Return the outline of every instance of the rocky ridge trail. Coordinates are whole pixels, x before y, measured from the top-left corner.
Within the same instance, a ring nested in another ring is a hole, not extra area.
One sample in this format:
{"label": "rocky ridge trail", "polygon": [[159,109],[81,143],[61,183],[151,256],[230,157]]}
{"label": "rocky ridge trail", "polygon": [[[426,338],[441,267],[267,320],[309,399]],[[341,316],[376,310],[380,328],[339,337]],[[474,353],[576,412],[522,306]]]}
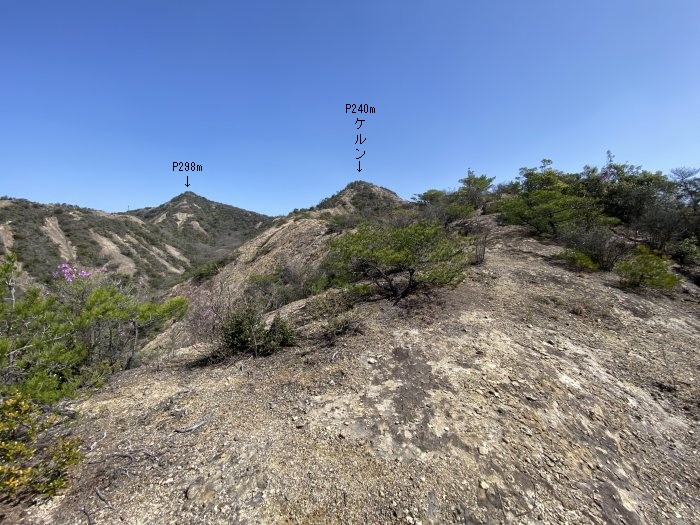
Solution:
{"label": "rocky ridge trail", "polygon": [[[688,292],[672,296],[627,293],[615,287],[615,277],[605,273],[578,275],[565,269],[550,257],[561,249],[525,237],[517,227],[497,227],[483,266],[472,268],[467,280],[456,288],[414,297],[398,308],[384,301],[357,306],[364,330],[327,348],[312,339],[270,357],[201,366],[207,347],[195,345],[178,349],[172,359],[117,374],[99,391],[73,405],[82,414],[74,430],[83,440],[86,460],[72,472],[71,486],[61,496],[26,510],[17,523],[193,523],[552,523],[696,523],[700,499],[698,444],[700,404],[698,340],[700,335],[698,289],[689,283]],[[303,313],[305,300],[292,306]]]}

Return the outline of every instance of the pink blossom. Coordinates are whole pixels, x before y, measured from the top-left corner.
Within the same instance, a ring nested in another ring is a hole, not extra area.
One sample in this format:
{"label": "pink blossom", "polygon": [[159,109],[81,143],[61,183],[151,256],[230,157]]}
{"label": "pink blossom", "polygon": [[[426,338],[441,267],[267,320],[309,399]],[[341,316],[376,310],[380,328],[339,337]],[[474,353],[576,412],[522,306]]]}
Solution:
{"label": "pink blossom", "polygon": [[69,262],[65,262],[57,265],[57,270],[51,274],[54,279],[62,279],[68,282],[72,282],[74,280],[79,277],[86,279],[91,278],[92,272],[72,266]]}

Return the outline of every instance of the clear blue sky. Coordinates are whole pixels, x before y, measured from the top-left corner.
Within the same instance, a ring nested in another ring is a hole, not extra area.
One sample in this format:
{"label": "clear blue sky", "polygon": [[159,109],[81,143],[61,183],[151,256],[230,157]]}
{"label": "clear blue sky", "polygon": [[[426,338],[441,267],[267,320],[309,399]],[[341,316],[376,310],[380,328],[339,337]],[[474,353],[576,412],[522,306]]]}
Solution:
{"label": "clear blue sky", "polygon": [[[559,169],[578,170],[585,164],[603,165],[608,148],[618,159],[663,172],[683,165],[700,166],[700,1],[696,0],[639,0],[327,1],[63,1],[1,0],[0,11],[0,193],[43,202],[66,202],[111,211],[156,205],[185,190],[185,174],[171,172],[172,161],[196,161],[204,171],[191,176],[191,190],[209,198],[272,215],[312,205],[358,177],[390,188],[407,198],[426,189],[454,187],[469,167],[503,181],[516,177],[519,166],[536,166],[543,157],[552,158]],[[368,103],[378,110],[365,122],[362,173],[357,172],[354,119],[344,113],[345,103]]]}

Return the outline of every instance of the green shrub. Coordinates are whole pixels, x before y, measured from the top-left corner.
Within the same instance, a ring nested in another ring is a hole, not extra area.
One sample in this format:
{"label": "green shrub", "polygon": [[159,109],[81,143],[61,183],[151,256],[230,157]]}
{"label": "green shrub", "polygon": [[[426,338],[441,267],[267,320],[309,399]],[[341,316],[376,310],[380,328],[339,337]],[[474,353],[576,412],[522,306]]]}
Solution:
{"label": "green shrub", "polygon": [[464,220],[470,217],[474,213],[474,208],[470,203],[466,202],[466,195],[462,193],[435,189],[431,189],[421,194],[417,195],[415,199],[424,218],[430,221],[438,221],[445,226],[456,221]]}
{"label": "green shrub", "polygon": [[563,230],[559,238],[566,244],[573,249],[584,254],[589,257],[591,261],[597,265],[599,269],[609,271],[613,269],[616,263],[622,259],[630,250],[630,246],[622,239],[617,236],[607,228],[602,225],[598,225],[591,228],[577,227]]}
{"label": "green shrub", "polygon": [[42,409],[28,398],[18,393],[0,399],[0,495],[14,501],[52,495],[66,484],[66,471],[69,466],[78,462],[80,458],[77,441],[57,435],[56,431],[61,425],[56,415]]}
{"label": "green shrub", "polygon": [[211,261],[204,264],[198,267],[192,271],[192,278],[196,284],[200,284],[206,281],[214,276],[218,274],[222,266],[215,261]]}
{"label": "green shrub", "polygon": [[160,328],[162,322],[182,316],[187,306],[183,297],[173,297],[161,304],[142,302],[124,285],[101,272],[94,273],[65,263],[59,265],[51,283],[45,290],[30,289],[21,294],[15,288],[15,279],[18,275],[17,261],[13,254],[6,254],[0,265],[0,281],[4,288],[0,308],[0,489],[13,501],[39,494],[51,494],[63,485],[65,467],[78,459],[76,444],[62,438],[60,420],[51,415],[53,403],[73,395],[79,387],[96,384],[105,375],[117,369],[129,368],[144,336]]}
{"label": "green shrub", "polygon": [[620,277],[622,286],[634,288],[642,286],[660,289],[672,289],[680,280],[677,276],[668,271],[669,263],[668,261],[652,252],[644,244],[637,247],[637,254],[632,258],[621,262],[616,265],[614,270]]}
{"label": "green shrub", "polygon": [[449,235],[441,224],[436,222],[423,222],[400,226],[364,224],[355,232],[345,234],[330,242],[330,252],[327,265],[337,284],[346,284],[368,278],[374,283],[375,289],[387,295],[397,303],[413,291],[421,284],[440,285],[455,284],[463,279],[465,267],[468,261],[466,239]]}
{"label": "green shrub", "polygon": [[700,264],[700,248],[698,241],[695,237],[689,237],[675,244],[671,247],[670,251],[675,260],[676,260],[683,265],[691,265]]}
{"label": "green shrub", "polygon": [[262,345],[265,333],[263,319],[259,312],[254,308],[250,306],[246,306],[232,310],[222,324],[222,344],[224,350],[232,353],[239,352],[245,353],[249,352],[257,354],[258,347]]}
{"label": "green shrub", "polygon": [[563,260],[570,266],[577,271],[594,271],[598,269],[598,266],[589,256],[582,252],[571,249],[565,249],[565,250],[555,255],[556,258]]}
{"label": "green shrub", "polygon": [[192,278],[193,282],[198,285],[210,280],[219,273],[227,265],[236,260],[238,253],[234,251],[223,257],[203,263],[197,266],[191,268],[184,272],[178,280],[182,280],[183,281],[189,278]]}
{"label": "green shrub", "polygon": [[295,334],[290,324],[278,317],[274,318],[270,326],[266,328],[262,315],[258,309],[248,304],[234,309],[228,314],[221,327],[221,343],[220,348],[216,350],[217,357],[223,357],[240,353],[249,353],[256,356],[272,354],[284,347],[291,346],[295,343]]}
{"label": "green shrub", "polygon": [[339,233],[354,228],[362,221],[362,217],[357,214],[347,213],[342,213],[340,214],[336,214],[323,219],[327,221],[327,233]]}
{"label": "green shrub", "polygon": [[541,189],[530,192],[524,192],[519,195],[500,201],[498,207],[504,222],[511,224],[522,224],[532,227],[537,234],[558,237],[567,229],[582,227],[587,229],[598,223],[604,223],[606,219],[602,214],[597,203],[592,199],[563,193],[562,189],[558,187],[554,189]]}
{"label": "green shrub", "polygon": [[307,284],[308,290],[308,295],[315,295],[319,294],[328,289],[331,285],[331,281],[328,275],[327,275],[320,270],[318,274],[310,279]]}
{"label": "green shrub", "polygon": [[372,286],[366,283],[355,283],[348,286],[347,290],[353,300],[360,301],[366,300],[370,298],[376,294],[376,289]]}
{"label": "green shrub", "polygon": [[273,318],[273,319],[265,334],[265,338],[264,342],[266,349],[269,353],[276,351],[284,347],[288,347],[293,346],[296,342],[296,335],[292,326],[278,315]]}

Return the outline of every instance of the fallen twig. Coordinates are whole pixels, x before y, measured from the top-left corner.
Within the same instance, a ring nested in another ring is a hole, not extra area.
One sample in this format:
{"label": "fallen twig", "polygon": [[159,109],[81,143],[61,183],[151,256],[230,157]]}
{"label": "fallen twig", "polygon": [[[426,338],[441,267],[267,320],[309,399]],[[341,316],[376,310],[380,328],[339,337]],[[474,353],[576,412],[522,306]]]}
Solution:
{"label": "fallen twig", "polygon": [[104,433],[102,437],[90,445],[89,450],[90,451],[92,451],[98,443],[105,439],[107,434],[107,433],[105,430]]}
{"label": "fallen twig", "polygon": [[157,459],[156,455],[145,449],[141,448],[138,449],[130,450],[128,451],[131,453],[141,453],[151,459]]}
{"label": "fallen twig", "polygon": [[507,521],[506,511],[505,510],[502,498],[500,489],[496,486],[496,491],[498,495],[500,504],[500,507],[503,514],[504,521]]}
{"label": "fallen twig", "polygon": [[86,462],[89,464],[94,464],[103,462],[112,457],[125,458],[132,462],[136,460],[135,459],[134,454],[140,453],[152,460],[156,460],[157,456],[147,450],[143,449],[137,449],[133,450],[129,450],[124,452],[116,452],[108,454],[103,457],[102,458]]}
{"label": "fallen twig", "polygon": [[87,511],[84,507],[79,510],[86,516],[88,523],[88,525],[93,525],[94,523],[88,511]]}
{"label": "fallen twig", "polygon": [[192,432],[198,429],[204,425],[209,421],[207,420],[202,420],[189,427],[177,429],[175,429],[176,434],[177,433],[185,433]]}
{"label": "fallen twig", "polygon": [[168,404],[172,404],[174,403],[176,398],[184,394],[189,393],[193,390],[190,389],[183,389],[173,394],[168,398],[167,403]]}
{"label": "fallen twig", "polygon": [[105,504],[109,509],[114,510],[114,508],[111,504],[106,498],[100,491],[98,488],[95,488],[95,492],[97,496],[101,501],[105,503]]}

